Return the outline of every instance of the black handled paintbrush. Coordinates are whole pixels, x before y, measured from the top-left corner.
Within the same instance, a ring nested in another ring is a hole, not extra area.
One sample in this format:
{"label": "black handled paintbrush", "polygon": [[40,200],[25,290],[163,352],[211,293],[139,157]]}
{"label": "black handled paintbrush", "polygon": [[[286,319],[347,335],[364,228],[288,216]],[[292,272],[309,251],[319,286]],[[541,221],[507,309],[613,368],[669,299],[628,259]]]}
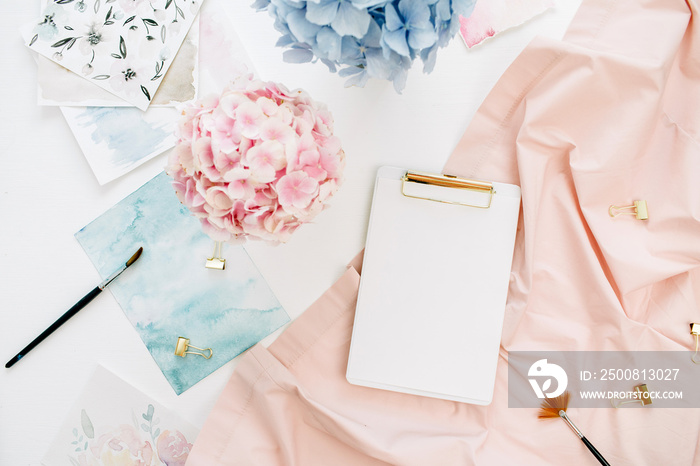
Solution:
{"label": "black handled paintbrush", "polygon": [[19,353],[6,363],[5,367],[10,368],[42,341],[62,325],[90,302],[98,295],[115,279],[138,259],[144,249],[141,246],[136,253],[122,266],[80,300],[49,327],[24,348]]}

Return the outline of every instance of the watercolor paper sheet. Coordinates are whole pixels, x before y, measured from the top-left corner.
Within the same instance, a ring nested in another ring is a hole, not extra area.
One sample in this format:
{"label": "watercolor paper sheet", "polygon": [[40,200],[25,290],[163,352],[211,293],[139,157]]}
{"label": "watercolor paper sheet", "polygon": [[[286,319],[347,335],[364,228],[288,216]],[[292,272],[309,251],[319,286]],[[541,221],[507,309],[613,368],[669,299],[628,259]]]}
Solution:
{"label": "watercolor paper sheet", "polygon": [[[224,247],[225,271],[205,269],[205,260],[213,254],[214,242],[201,231],[200,224],[179,201],[171,184],[171,178],[162,172],[74,235],[104,279],[112,273],[141,246],[144,250],[139,260],[108,287],[141,337],[154,359],[178,395],[242,352],[289,321],[288,316],[242,246]],[[214,350],[210,360],[194,354],[181,358],[174,354],[178,337],[189,338],[192,345]]]}
{"label": "watercolor paper sheet", "polygon": [[98,181],[101,185],[109,182],[123,175],[156,156],[173,147],[176,141],[174,131],[179,114],[175,108],[150,108],[145,112],[133,107],[59,107],[62,113]]}
{"label": "watercolor paper sheet", "polygon": [[[49,106],[95,106],[134,107],[129,103],[84,79],[80,76],[41,55],[37,55],[38,70],[37,74],[38,82],[38,90],[37,95],[38,105]],[[153,98],[149,108],[160,106],[172,106],[192,100],[197,97],[198,82],[199,21],[195,20],[173,61],[161,84]]]}
{"label": "watercolor paper sheet", "polygon": [[[62,108],[62,112],[81,149],[100,184],[105,184],[127,173],[148,160],[173,147],[175,141],[174,132],[178,115],[173,109],[151,107],[144,112],[131,108],[91,109],[86,107]],[[252,63],[239,38],[233,29],[225,11],[216,3],[205,3],[200,13],[200,18],[192,27],[191,32],[199,28],[198,79],[198,90],[200,94],[220,93],[224,86],[237,76],[253,71]],[[156,96],[161,93],[177,63],[177,58]],[[177,55],[183,53],[186,42]]]}
{"label": "watercolor paper sheet", "polygon": [[127,465],[169,466],[184,465],[198,433],[193,425],[163,407],[100,365],[95,371],[76,403],[71,409],[42,462],[43,466]]}
{"label": "watercolor paper sheet", "polygon": [[147,108],[171,65],[201,5],[201,0],[53,0],[43,10],[41,15],[31,27],[30,39],[27,45],[33,50],[90,81],[142,110]]}
{"label": "watercolor paper sheet", "polygon": [[518,26],[530,19],[542,13],[553,6],[553,0],[479,0],[469,18],[460,17],[460,34],[466,45],[470,48],[482,42],[486,39],[494,36],[510,28]]}

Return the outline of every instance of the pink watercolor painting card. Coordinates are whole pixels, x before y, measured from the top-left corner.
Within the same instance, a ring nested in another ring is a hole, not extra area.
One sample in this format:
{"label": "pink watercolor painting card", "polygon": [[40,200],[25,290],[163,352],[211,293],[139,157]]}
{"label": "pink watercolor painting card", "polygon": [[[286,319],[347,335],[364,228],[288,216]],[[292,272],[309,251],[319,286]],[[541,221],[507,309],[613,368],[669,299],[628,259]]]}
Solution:
{"label": "pink watercolor painting card", "polygon": [[506,30],[520,25],[554,6],[554,0],[480,0],[476,5],[471,15],[466,18],[460,16],[460,34],[466,45],[470,48]]}
{"label": "pink watercolor painting card", "polygon": [[43,466],[129,465],[168,466],[184,465],[198,433],[198,429],[174,413],[166,409],[100,365],[69,413],[42,461]]}

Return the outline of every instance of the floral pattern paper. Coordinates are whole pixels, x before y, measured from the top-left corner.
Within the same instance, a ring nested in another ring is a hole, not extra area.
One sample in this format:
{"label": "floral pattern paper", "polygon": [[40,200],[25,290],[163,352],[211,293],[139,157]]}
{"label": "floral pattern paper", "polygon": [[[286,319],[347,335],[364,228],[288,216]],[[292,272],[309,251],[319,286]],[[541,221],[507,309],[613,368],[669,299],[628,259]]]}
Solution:
{"label": "floral pattern paper", "polygon": [[142,110],[148,107],[181,45],[201,5],[202,0],[52,0],[44,9],[41,16],[30,28],[28,47]]}
{"label": "floral pattern paper", "polygon": [[71,409],[42,462],[44,466],[131,465],[136,466],[184,466],[198,432],[196,428],[163,407],[100,365],[96,370],[77,402]]}

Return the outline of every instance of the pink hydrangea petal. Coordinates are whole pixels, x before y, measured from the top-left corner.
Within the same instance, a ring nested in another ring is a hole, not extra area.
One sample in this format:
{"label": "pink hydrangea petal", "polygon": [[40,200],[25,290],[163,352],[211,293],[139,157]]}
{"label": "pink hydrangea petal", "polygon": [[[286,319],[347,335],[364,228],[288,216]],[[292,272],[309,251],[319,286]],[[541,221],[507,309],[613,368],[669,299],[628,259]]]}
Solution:
{"label": "pink hydrangea petal", "polygon": [[332,135],[332,117],[325,107],[314,102],[308,94],[300,90],[290,91],[280,85],[259,81],[249,74],[235,78],[225,89],[220,97],[210,96],[184,108],[177,129],[178,145],[168,159],[167,172],[172,178],[178,199],[201,221],[203,230],[215,239],[236,242],[251,238],[281,242],[287,241],[300,225],[309,221],[323,209],[327,200],[337,189],[345,162],[339,139]]}
{"label": "pink hydrangea petal", "polygon": [[291,127],[283,122],[280,118],[274,117],[275,118],[270,118],[261,125],[260,130],[260,137],[265,141],[277,141],[283,144],[286,144],[297,138],[296,135]]}

